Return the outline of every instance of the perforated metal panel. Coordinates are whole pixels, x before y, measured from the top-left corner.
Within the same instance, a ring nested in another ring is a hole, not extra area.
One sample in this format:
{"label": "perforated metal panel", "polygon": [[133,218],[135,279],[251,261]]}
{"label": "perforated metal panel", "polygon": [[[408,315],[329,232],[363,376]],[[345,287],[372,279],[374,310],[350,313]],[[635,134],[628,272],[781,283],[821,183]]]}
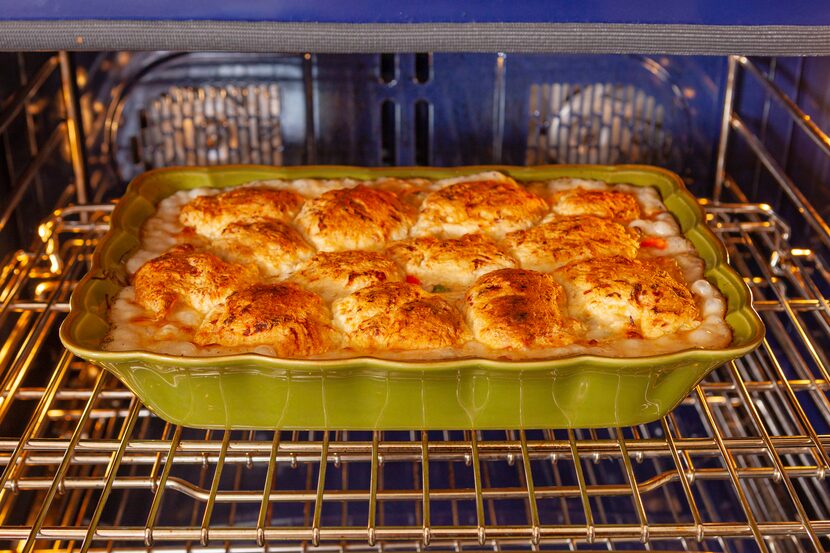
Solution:
{"label": "perforated metal panel", "polygon": [[280,123],[280,98],[278,85],[231,86],[172,87],[141,111],[142,128],[137,143],[137,155],[148,168],[181,165],[260,164],[282,165],[282,148]]}
{"label": "perforated metal panel", "polygon": [[610,83],[596,83],[584,85],[565,83],[532,85],[530,92],[530,125],[528,133],[527,163],[564,163],[573,164],[582,163],[603,164],[636,163],[667,165],[671,162],[672,139],[664,127],[667,109],[652,96],[636,86]]}

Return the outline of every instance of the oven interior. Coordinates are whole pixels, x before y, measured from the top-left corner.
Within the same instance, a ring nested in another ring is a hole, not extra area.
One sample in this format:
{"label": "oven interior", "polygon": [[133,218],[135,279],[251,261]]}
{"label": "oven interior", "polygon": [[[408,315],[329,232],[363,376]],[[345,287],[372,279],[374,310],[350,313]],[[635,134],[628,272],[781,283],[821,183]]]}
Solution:
{"label": "oven interior", "polygon": [[[615,55],[469,54],[266,54],[146,52],[0,53],[0,500],[0,549],[11,551],[220,551],[569,550],[820,551],[830,547],[830,305],[829,228],[830,108],[830,58],[772,58]],[[296,432],[206,431],[167,425],[138,402],[115,378],[63,350],[57,335],[73,286],[84,273],[116,199],[132,177],[152,167],[227,163],[397,165],[541,164],[548,163],[650,163],[677,171],[705,205],[710,223],[728,247],[732,264],[744,275],[767,328],[767,338],[758,351],[714,371],[672,414],[655,423],[630,428],[465,432]]]}

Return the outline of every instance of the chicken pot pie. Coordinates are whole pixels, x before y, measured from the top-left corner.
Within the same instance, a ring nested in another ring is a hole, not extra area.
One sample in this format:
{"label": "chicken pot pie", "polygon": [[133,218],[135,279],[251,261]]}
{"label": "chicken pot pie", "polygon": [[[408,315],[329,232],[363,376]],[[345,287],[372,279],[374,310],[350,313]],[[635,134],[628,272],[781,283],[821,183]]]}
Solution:
{"label": "chicken pot pie", "polygon": [[533,183],[530,189],[501,173],[491,172],[436,181],[417,179],[259,181],[223,190],[183,190],[163,200],[143,228],[141,246],[126,263],[129,282],[112,305],[109,350],[138,349],[194,356],[249,352],[288,358],[328,359],[367,356],[406,360],[460,358],[541,359],[583,354],[628,357],[725,346],[731,341],[723,297],[703,276],[705,266],[653,189],[572,179]]}

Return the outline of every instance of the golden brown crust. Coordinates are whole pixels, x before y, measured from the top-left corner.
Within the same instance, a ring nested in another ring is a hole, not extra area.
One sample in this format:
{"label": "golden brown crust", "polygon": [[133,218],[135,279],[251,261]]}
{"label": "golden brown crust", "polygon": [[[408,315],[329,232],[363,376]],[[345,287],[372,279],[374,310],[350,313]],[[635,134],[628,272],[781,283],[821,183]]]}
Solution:
{"label": "golden brown crust", "polygon": [[347,249],[377,250],[383,248],[388,241],[405,238],[411,224],[411,220],[405,207],[395,193],[385,190],[378,190],[359,185],[353,188],[331,190],[305,204],[297,217],[297,224],[307,237],[320,251],[331,251]]}
{"label": "golden brown crust", "polygon": [[629,221],[640,218],[641,214],[639,205],[636,198],[631,194],[624,192],[609,190],[586,190],[581,187],[553,194],[551,201],[551,211],[556,214],[565,216],[582,215],[591,215],[623,221]]}
{"label": "golden brown crust", "polygon": [[457,239],[442,239],[431,236],[411,239],[393,243],[387,250],[388,255],[404,268],[406,273],[414,276],[426,287],[440,286],[450,289],[462,289],[467,287],[478,277],[488,272],[503,268],[514,267],[518,264],[493,240],[481,234],[469,234]]}
{"label": "golden brown crust", "polygon": [[539,220],[548,211],[548,206],[544,199],[530,192],[510,178],[499,180],[482,180],[462,182],[450,185],[431,193],[423,202],[419,218],[411,231],[414,236],[433,235],[451,237],[458,237],[465,234],[481,232],[500,238],[509,232],[528,228]]}
{"label": "golden brown crust", "polygon": [[[688,284],[682,269],[676,260],[671,257],[649,257],[645,258],[639,258],[640,261],[647,264],[650,264],[657,269],[667,272],[677,283]],[[694,260],[702,264],[704,262],[695,256]],[[705,268],[701,266],[700,273],[702,275]]]}
{"label": "golden brown crust", "polygon": [[567,290],[571,310],[596,330],[595,335],[602,338],[614,336],[655,338],[696,327],[701,320],[693,297],[688,288],[654,262],[629,259],[617,256],[587,260],[566,265],[557,271],[556,276]]}
{"label": "golden brown crust", "polygon": [[243,266],[226,262],[211,253],[198,252],[192,245],[181,245],[171,249],[141,266],[133,277],[136,302],[158,317],[166,315],[177,302],[182,302],[204,313],[239,288],[252,283],[255,277],[254,272]]}
{"label": "golden brown crust", "polygon": [[315,254],[314,248],[307,243],[300,233],[289,224],[271,219],[264,219],[250,222],[233,222],[223,229],[220,235],[213,243],[214,250],[228,260],[244,264],[255,264],[264,275],[276,277],[285,277],[294,272],[304,260],[308,259]]}
{"label": "golden brown crust", "polygon": [[390,177],[377,179],[373,184],[373,188],[387,191],[395,193],[403,206],[411,221],[416,220],[420,206],[428,194],[428,186],[432,183],[428,180],[419,178],[403,179]]}
{"label": "golden brown crust", "polygon": [[467,320],[477,340],[491,348],[519,350],[524,349],[561,347],[574,342],[580,326],[566,316],[564,301],[564,291],[551,275],[524,269],[503,269],[489,273],[478,279],[467,292],[465,299]]}
{"label": "golden brown crust", "polygon": [[570,262],[597,257],[619,255],[629,258],[637,257],[639,243],[635,232],[613,221],[590,215],[581,216],[562,217],[529,229],[511,233],[506,236],[504,243],[513,256],[519,260],[523,268],[544,271],[551,271]]}
{"label": "golden brown crust", "polygon": [[198,196],[182,207],[179,217],[181,223],[187,227],[193,227],[200,234],[210,237],[217,237],[228,224],[235,222],[244,222],[267,218],[290,222],[299,211],[305,200],[295,191],[263,187],[239,187],[214,195]]}
{"label": "golden brown crust", "polygon": [[424,178],[408,178],[386,177],[381,177],[373,182],[373,187],[382,190],[387,190],[398,194],[413,191],[420,190],[430,185],[431,181]]}
{"label": "golden brown crust", "polygon": [[397,282],[391,282],[364,288],[335,302],[333,306],[335,322],[348,336],[352,347],[361,350],[416,350],[446,348],[458,345],[465,340],[466,334],[462,319],[457,310],[439,296],[428,293],[417,285]]}
{"label": "golden brown crust", "polygon": [[195,335],[195,342],[200,345],[216,344],[228,347],[270,345],[279,357],[304,357],[324,353],[339,346],[338,332],[329,324],[330,314],[320,297],[292,283],[275,284],[257,284],[234,293],[207,315]]}
{"label": "golden brown crust", "polygon": [[325,301],[330,302],[340,297],[347,295],[365,287],[386,282],[402,281],[405,275],[396,264],[381,253],[358,250],[348,250],[339,252],[320,252],[307,262],[291,279],[294,280],[310,290],[320,295]]}

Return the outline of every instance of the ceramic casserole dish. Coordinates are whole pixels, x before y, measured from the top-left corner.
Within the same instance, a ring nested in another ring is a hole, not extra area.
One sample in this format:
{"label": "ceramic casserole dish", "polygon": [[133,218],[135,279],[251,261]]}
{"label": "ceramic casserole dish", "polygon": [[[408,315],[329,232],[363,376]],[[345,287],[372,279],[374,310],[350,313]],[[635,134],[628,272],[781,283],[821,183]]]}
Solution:
{"label": "ceramic casserole dish", "polygon": [[[150,171],[133,180],[112,214],[111,227],[95,249],[90,272],[81,281],[71,297],[71,311],[60,329],[61,340],[72,353],[112,372],[157,415],[170,422],[191,427],[233,429],[347,429],[358,430],[548,428],[628,426],[654,421],[668,413],[713,369],[754,349],[764,337],[764,326],[752,306],[750,292],[740,275],[729,266],[725,247],[706,225],[704,212],[676,174],[648,166],[555,166],[531,167],[386,168],[229,166],[205,168],[172,168]],[[111,328],[107,314],[115,296],[129,282],[124,262],[139,248],[142,223],[154,214],[158,202],[180,190],[208,187],[226,187],[257,180],[317,178],[374,179],[380,177],[439,179],[498,170],[522,183],[568,177],[654,187],[706,265],[705,276],[727,300],[726,322],[732,330],[732,343],[721,349],[691,349],[669,354],[628,358],[616,358],[584,355],[548,360],[508,361],[470,358],[435,361],[397,361],[366,357],[330,360],[284,359],[255,354],[239,354],[209,357],[181,357],[142,351],[107,351],[101,346]]]}

